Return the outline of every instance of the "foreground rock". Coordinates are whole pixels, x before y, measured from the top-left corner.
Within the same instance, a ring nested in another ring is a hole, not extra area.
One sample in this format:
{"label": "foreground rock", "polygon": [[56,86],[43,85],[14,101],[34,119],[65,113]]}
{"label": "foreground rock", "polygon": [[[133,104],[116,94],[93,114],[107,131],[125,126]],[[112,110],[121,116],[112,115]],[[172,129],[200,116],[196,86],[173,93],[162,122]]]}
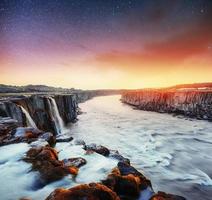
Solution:
{"label": "foreground rock", "polygon": [[10,130],[10,132],[3,137],[1,138],[0,143],[1,146],[11,144],[23,142],[30,143],[34,143],[33,146],[47,146],[45,145],[53,146],[56,144],[56,140],[54,135],[52,133],[48,132],[46,133],[38,129],[33,128],[29,127],[20,127]]}
{"label": "foreground rock", "polygon": [[73,140],[73,137],[69,136],[71,137],[62,137],[56,138],[56,141],[57,143],[62,142],[69,142]]}
{"label": "foreground rock", "polygon": [[86,145],[84,145],[84,149],[88,152],[92,152],[92,151],[102,155],[105,156],[109,156],[110,152],[109,149],[101,145],[97,145],[93,143],[92,144]]}
{"label": "foreground rock", "polygon": [[117,194],[107,187],[101,184],[91,183],[92,184],[87,184],[81,185],[68,189],[63,189],[61,188],[54,191],[45,199],[47,200],[120,200],[120,198],[116,195]]}
{"label": "foreground rock", "polygon": [[41,185],[45,185],[49,183],[60,179],[69,174],[76,175],[77,175],[78,171],[78,168],[74,166],[66,166],[63,161],[59,161],[58,159],[58,155],[55,149],[54,149],[50,147],[38,147],[34,148],[31,148],[27,153],[25,158],[23,160],[32,164],[32,170],[40,171],[40,175]]}
{"label": "foreground rock", "polygon": [[150,180],[149,180],[134,168],[127,163],[125,162],[119,162],[116,168],[108,175],[107,179],[102,181],[104,185],[105,185],[117,193],[119,196],[128,198],[131,197],[139,197],[141,191],[146,189],[148,188],[152,188]]}

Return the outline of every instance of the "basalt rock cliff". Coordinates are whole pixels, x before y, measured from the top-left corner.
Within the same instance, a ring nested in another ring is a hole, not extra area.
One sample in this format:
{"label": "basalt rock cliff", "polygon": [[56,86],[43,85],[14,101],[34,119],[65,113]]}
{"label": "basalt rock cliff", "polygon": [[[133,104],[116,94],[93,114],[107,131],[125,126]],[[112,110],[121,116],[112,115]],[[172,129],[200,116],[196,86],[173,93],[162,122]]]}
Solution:
{"label": "basalt rock cliff", "polygon": [[[29,116],[33,120],[37,128],[41,130],[48,131],[55,133],[57,132],[56,127],[55,119],[55,115],[59,114],[65,124],[76,121],[77,115],[77,109],[78,107],[75,95],[57,95],[50,97],[51,96],[31,95],[33,96],[28,96],[10,97],[6,99],[0,99],[0,117],[9,117],[17,121],[19,126],[27,126]],[[56,103],[56,106],[59,113],[55,113],[54,102]]]}
{"label": "basalt rock cliff", "polygon": [[151,111],[170,113],[181,114],[190,117],[199,119],[203,119],[212,120],[212,91],[197,91],[199,90],[191,91],[180,91],[174,90],[176,91],[158,90],[142,90],[138,91],[132,91],[123,93],[121,99],[122,102],[132,105],[142,110]]}

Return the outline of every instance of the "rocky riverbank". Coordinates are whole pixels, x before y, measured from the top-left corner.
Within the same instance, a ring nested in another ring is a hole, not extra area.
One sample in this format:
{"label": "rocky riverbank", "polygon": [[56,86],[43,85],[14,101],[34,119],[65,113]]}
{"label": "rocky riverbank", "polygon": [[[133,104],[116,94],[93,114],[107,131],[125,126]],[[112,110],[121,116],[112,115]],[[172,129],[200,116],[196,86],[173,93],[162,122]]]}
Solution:
{"label": "rocky riverbank", "polygon": [[200,119],[204,119],[212,121],[212,91],[203,91],[193,90],[189,91],[169,90],[141,90],[139,91],[131,91],[123,93],[121,99],[122,102],[134,106],[139,109],[149,111],[154,111],[162,113],[170,113],[179,114],[194,118]]}
{"label": "rocky riverbank", "polygon": [[[84,152],[84,154],[90,157],[94,156],[98,154],[106,159],[111,159],[116,160],[117,165],[106,178],[101,181],[95,183],[79,184],[68,189],[64,188],[58,188],[46,197],[44,195],[43,199],[50,200],[68,200],[72,199],[74,200],[78,199],[83,200],[83,199],[100,200],[155,200],[184,200],[185,198],[176,195],[168,194],[161,192],[154,192],[151,181],[147,178],[130,164],[130,160],[120,155],[118,151],[111,150],[105,146],[93,144],[87,144],[81,140],[75,140],[70,137],[69,140],[65,140],[61,142],[69,143],[73,146],[80,146]],[[72,176],[70,183],[75,180],[81,167],[86,165],[87,162],[85,158],[79,157],[71,157],[63,160],[59,160],[59,153],[55,147],[58,138],[51,133],[47,133],[31,128],[18,127],[18,128],[12,130],[14,138],[19,138],[18,142],[25,142],[29,144],[30,148],[22,156],[23,161],[32,165],[30,171],[39,172],[34,185],[35,190],[41,189],[50,184],[59,180],[61,180],[66,176]],[[22,200],[25,199],[31,200],[31,196],[23,196]]]}

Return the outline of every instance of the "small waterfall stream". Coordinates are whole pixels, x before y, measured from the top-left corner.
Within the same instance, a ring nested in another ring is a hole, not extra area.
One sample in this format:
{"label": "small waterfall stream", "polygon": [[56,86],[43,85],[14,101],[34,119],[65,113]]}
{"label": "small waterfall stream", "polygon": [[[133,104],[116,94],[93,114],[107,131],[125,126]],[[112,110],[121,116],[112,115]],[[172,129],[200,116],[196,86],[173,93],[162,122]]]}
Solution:
{"label": "small waterfall stream", "polygon": [[26,117],[27,126],[32,127],[36,129],[37,129],[37,127],[35,123],[30,115],[26,109],[21,106],[20,107],[22,111]]}
{"label": "small waterfall stream", "polygon": [[59,134],[60,134],[64,133],[66,129],[64,124],[63,120],[60,115],[59,112],[57,105],[54,98],[50,97],[48,97],[48,100],[50,101],[48,101],[50,109],[50,113],[55,124],[56,130],[58,135]]}

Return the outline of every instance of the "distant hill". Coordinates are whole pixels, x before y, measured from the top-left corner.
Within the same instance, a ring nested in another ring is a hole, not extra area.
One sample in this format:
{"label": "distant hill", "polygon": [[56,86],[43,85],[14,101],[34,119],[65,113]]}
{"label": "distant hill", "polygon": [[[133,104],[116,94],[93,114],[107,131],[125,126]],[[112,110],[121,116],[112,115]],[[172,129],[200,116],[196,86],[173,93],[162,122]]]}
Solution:
{"label": "distant hill", "polygon": [[75,90],[74,88],[66,89],[68,88],[55,87],[43,85],[33,85],[19,86],[15,86],[0,84],[0,93],[20,93],[37,92],[71,92]]}
{"label": "distant hill", "polygon": [[[0,84],[0,93],[34,93],[39,92],[37,93],[54,92],[62,92],[67,93],[83,91],[84,90],[80,90],[72,88],[67,88],[55,87],[43,85],[34,85],[18,86],[14,86],[2,84]],[[181,84],[164,88],[152,88],[136,89],[139,90],[150,89],[174,90],[189,89],[206,89],[212,90],[212,82],[207,82],[209,83],[201,83],[185,84]],[[125,91],[131,91],[122,89],[118,90],[108,89],[104,90],[100,89],[101,90],[87,90],[87,91],[104,94],[113,93],[121,93]]]}
{"label": "distant hill", "polygon": [[212,82],[207,82],[209,83],[200,83],[186,84],[182,84],[169,87],[166,89],[185,89],[183,88],[187,89],[191,88],[192,89],[212,89]]}

